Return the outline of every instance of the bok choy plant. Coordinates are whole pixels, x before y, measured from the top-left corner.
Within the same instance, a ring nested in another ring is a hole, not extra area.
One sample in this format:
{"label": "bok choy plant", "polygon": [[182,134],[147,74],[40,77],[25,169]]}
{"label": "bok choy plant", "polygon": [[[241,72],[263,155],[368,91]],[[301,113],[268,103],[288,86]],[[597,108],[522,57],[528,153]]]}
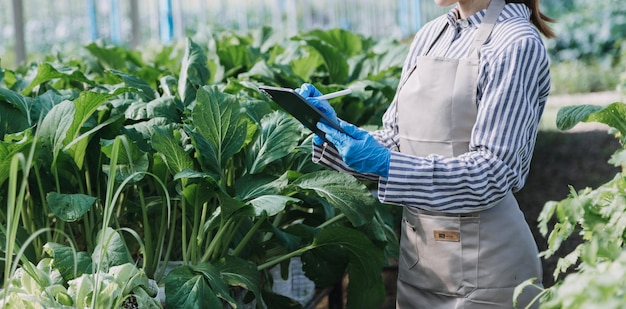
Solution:
{"label": "bok choy plant", "polygon": [[[173,307],[236,307],[254,301],[258,308],[293,306],[292,301],[273,292],[269,269],[279,264],[284,270],[293,256],[302,258],[304,273],[320,287],[332,286],[349,274],[348,301],[349,308],[377,308],[386,297],[380,271],[388,259],[397,256],[397,241],[390,220],[390,208],[377,202],[366,185],[349,175],[325,169],[311,162],[311,133],[257,91],[260,84],[296,87],[305,80],[315,82],[328,91],[350,85],[355,93],[340,110],[366,125],[391,98],[390,90],[397,84],[394,52],[376,53],[382,47],[345,31],[312,32],[286,41],[275,41],[268,28],[249,36],[226,32],[212,35],[201,45],[189,38],[183,46],[165,46],[147,61],[136,51],[90,44],[82,58],[64,62],[57,57],[13,71],[2,71],[0,82],[0,198],[18,196],[9,203],[23,209],[18,218],[3,207],[0,216],[11,219],[12,228],[0,231],[15,246],[0,248],[6,259],[19,250],[23,282],[37,281],[40,289],[27,290],[33,293],[51,287],[58,292],[45,301],[67,296],[75,304],[116,304],[141,295],[152,306],[153,287],[144,283],[146,278],[156,280],[165,290],[165,305]],[[24,195],[6,195],[15,176],[11,169],[13,156],[26,154],[32,148],[32,163],[23,168]],[[4,280],[6,299],[13,299],[12,293],[26,295],[22,282]],[[120,268],[138,276],[132,288],[119,286]],[[344,39],[362,43],[349,48],[339,44]],[[166,274],[169,260],[182,264]],[[231,44],[243,40],[249,45]],[[83,300],[85,293],[96,296]],[[367,110],[360,117],[356,110]]]}

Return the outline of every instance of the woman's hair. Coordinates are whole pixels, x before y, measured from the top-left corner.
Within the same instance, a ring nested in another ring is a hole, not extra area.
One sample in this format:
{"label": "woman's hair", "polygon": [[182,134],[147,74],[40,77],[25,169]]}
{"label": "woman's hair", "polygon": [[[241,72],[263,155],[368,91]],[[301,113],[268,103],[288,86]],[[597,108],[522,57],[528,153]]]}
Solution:
{"label": "woman's hair", "polygon": [[555,22],[555,19],[549,17],[542,13],[539,8],[539,0],[506,0],[506,3],[522,3],[526,5],[531,11],[531,15],[530,20],[533,25],[545,36],[549,38],[553,38],[556,36],[548,24],[548,22]]}

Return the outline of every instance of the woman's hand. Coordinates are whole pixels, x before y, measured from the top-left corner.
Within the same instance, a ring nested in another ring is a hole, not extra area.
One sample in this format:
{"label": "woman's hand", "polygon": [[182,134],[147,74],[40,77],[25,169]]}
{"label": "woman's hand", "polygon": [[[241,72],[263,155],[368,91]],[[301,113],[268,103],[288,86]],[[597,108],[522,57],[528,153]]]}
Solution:
{"label": "woman's hand", "polygon": [[388,177],[390,157],[390,150],[381,145],[375,138],[366,131],[344,121],[340,121],[338,125],[348,134],[345,134],[326,124],[319,122],[317,126],[326,133],[326,138],[335,146],[345,163],[354,170],[360,173],[372,173],[384,177]]}
{"label": "woman's hand", "polygon": [[[295,89],[295,91],[307,100],[310,104],[314,106],[318,109],[331,120],[335,122],[335,123],[339,123],[335,110],[332,107],[327,100],[320,100],[315,98],[323,94],[311,84],[305,83],[299,88]],[[324,143],[323,139],[315,134],[313,141],[316,145],[321,145]]]}

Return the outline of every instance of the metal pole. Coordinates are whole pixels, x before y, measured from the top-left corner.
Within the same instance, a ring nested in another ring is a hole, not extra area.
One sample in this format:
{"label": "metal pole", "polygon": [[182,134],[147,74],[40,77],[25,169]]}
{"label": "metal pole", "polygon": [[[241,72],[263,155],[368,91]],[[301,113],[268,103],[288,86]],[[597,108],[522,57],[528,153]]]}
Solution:
{"label": "metal pole", "polygon": [[407,2],[407,0],[400,0],[398,4],[398,9],[397,13],[398,19],[398,25],[401,30],[401,35],[404,36],[410,35],[411,31],[407,15],[410,16],[409,10],[409,6]]}
{"label": "metal pole", "polygon": [[173,23],[172,4],[171,0],[162,0],[159,2],[160,14],[160,35],[162,43],[170,43],[173,37]]}
{"label": "metal pole", "polygon": [[111,40],[113,44],[118,45],[121,43],[121,37],[120,22],[121,24],[120,11],[119,0],[110,0],[110,5],[111,9],[110,16],[110,24]]}
{"label": "metal pole", "polygon": [[97,40],[99,36],[98,33],[97,11],[96,3],[95,0],[86,0],[87,15],[89,19],[89,26],[91,38],[93,40]]}
{"label": "metal pole", "polygon": [[140,28],[139,7],[138,0],[130,0],[130,6],[131,28],[132,34],[131,43],[131,47],[136,48],[140,43],[140,32],[141,34]]}
{"label": "metal pole", "polygon": [[172,21],[173,29],[172,34],[174,38],[180,38],[184,37],[185,33],[184,34],[185,29],[183,11],[183,5],[182,1],[177,1],[172,4],[170,0],[170,4],[172,11]]}
{"label": "metal pole", "polygon": [[415,10],[414,13],[414,17],[412,20],[413,22],[411,26],[411,33],[415,33],[417,30],[421,28],[422,24],[422,19],[421,0],[414,0],[414,6]]}
{"label": "metal pole", "polygon": [[24,31],[23,4],[23,0],[13,0],[13,9],[15,36],[15,44],[16,64],[23,63],[26,59],[26,53]]}

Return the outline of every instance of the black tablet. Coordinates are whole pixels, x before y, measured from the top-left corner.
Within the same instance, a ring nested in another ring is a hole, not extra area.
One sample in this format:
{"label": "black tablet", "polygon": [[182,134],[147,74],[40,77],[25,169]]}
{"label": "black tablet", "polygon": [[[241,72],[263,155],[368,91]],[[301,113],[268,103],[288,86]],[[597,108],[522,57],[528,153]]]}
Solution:
{"label": "black tablet", "polygon": [[305,98],[300,95],[293,89],[267,86],[259,86],[259,89],[266,95],[280,106],[287,112],[292,115],[305,126],[326,141],[329,142],[325,137],[325,133],[315,126],[322,119],[326,120],[325,122],[335,128],[342,133],[347,134],[338,124],[334,122],[314,106],[309,103]]}

